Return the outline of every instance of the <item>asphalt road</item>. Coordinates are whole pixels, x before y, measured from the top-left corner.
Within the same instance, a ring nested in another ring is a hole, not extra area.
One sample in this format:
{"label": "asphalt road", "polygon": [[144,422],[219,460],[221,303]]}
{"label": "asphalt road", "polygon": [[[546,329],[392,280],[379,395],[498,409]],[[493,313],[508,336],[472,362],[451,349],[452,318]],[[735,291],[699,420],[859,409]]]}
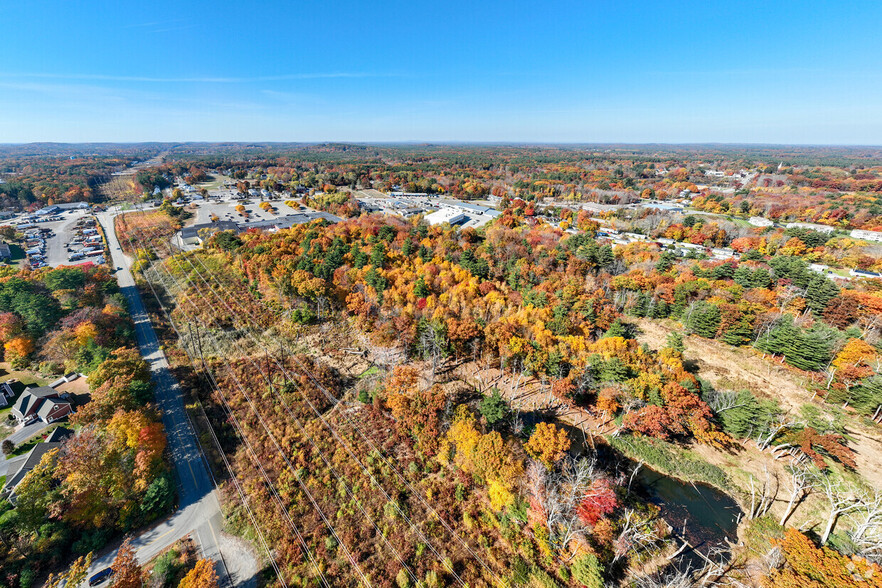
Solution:
{"label": "asphalt road", "polygon": [[[129,261],[122,253],[113,225],[115,213],[105,212],[96,215],[106,233],[114,267],[123,268],[115,273],[121,289],[128,301],[131,315],[135,325],[137,341],[142,355],[150,366],[155,384],[155,394],[168,439],[168,448],[173,460],[179,492],[179,509],[162,523],[132,539],[138,560],[143,564],[192,531],[204,555],[216,562],[219,577],[226,584],[228,576],[219,548],[218,538],[223,524],[223,518],[214,484],[205,463],[194,432],[187,418],[180,387],[169,370],[169,366],[151,324],[129,268]],[[116,554],[116,548],[93,562],[88,575],[110,566]]]}

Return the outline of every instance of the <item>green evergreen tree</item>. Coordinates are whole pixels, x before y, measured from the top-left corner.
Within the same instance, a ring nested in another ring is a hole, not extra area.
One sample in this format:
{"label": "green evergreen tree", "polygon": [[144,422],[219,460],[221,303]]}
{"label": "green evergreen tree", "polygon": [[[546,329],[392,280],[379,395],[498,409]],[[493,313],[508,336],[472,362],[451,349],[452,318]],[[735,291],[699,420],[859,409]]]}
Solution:
{"label": "green evergreen tree", "polygon": [[668,334],[666,342],[666,346],[671,349],[677,352],[682,354],[685,350],[684,340],[681,332],[677,331],[673,331]]}
{"label": "green evergreen tree", "polygon": [[483,398],[479,404],[479,411],[486,420],[492,426],[508,418],[510,411],[508,404],[502,396],[497,388],[493,388],[491,394]]}
{"label": "green evergreen tree", "polygon": [[753,329],[749,321],[746,317],[742,317],[726,329],[722,336],[722,340],[730,345],[737,346],[745,345],[751,341],[753,334]]}
{"label": "green evergreen tree", "polygon": [[426,284],[423,276],[420,276],[415,283],[414,288],[414,293],[417,297],[424,298],[430,295],[430,290]]}
{"label": "green evergreen tree", "polygon": [[820,315],[826,308],[830,300],[839,294],[839,288],[831,281],[824,276],[816,273],[809,281],[806,290],[805,298],[807,304],[816,315]]}
{"label": "green evergreen tree", "polygon": [[662,273],[666,272],[672,268],[677,259],[676,255],[672,252],[666,250],[661,254],[659,259],[655,266],[656,271]]}
{"label": "green evergreen tree", "polygon": [[719,308],[713,304],[702,301],[695,303],[687,318],[686,325],[687,329],[705,338],[715,338],[721,322],[721,314]]}
{"label": "green evergreen tree", "polygon": [[371,265],[377,268],[382,268],[386,262],[386,247],[384,243],[379,241],[374,244],[370,258]]}
{"label": "green evergreen tree", "polygon": [[418,251],[418,255],[423,263],[428,263],[432,258],[432,254],[430,250],[426,246],[421,244]]}
{"label": "green evergreen tree", "polygon": [[750,282],[750,286],[756,288],[770,288],[772,280],[770,272],[763,268],[757,268],[752,274]]}
{"label": "green evergreen tree", "polygon": [[836,338],[836,331],[819,322],[815,323],[811,329],[804,331],[793,324],[793,319],[788,315],[757,341],[756,347],[768,353],[783,355],[788,364],[803,370],[816,371],[824,368],[829,362],[832,357],[832,351]]}
{"label": "green evergreen tree", "polygon": [[753,287],[752,284],[753,273],[750,268],[743,266],[739,266],[732,275],[733,280],[739,285],[746,288]]}
{"label": "green evergreen tree", "polygon": [[610,245],[605,245],[598,250],[597,259],[597,265],[602,268],[606,268],[612,265],[615,260],[615,257],[612,249]]}
{"label": "green evergreen tree", "polygon": [[618,319],[616,319],[607,330],[604,334],[603,338],[613,337],[617,337],[630,338],[628,331],[623,323]]}

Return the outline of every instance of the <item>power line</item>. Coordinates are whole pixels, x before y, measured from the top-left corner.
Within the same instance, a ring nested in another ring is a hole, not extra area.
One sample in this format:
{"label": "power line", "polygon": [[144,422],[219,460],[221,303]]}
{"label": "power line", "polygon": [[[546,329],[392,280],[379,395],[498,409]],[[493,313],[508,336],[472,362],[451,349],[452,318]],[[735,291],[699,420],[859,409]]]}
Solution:
{"label": "power line", "polygon": [[[283,587],[287,588],[287,585],[281,572],[273,556],[262,532],[257,524],[256,519],[252,510],[246,499],[245,494],[236,478],[233,470],[223,451],[219,441],[210,421],[206,418],[209,430],[218,448],[222,458],[244,507],[272,566],[279,580]],[[157,294],[151,283],[147,281],[156,300],[174,330],[178,336],[179,340],[183,340],[181,334],[161,300]],[[194,359],[185,346],[184,350],[188,357],[191,364],[195,366]],[[201,454],[205,456],[204,449],[196,436],[197,443],[200,445]],[[201,401],[198,406],[202,407]],[[191,421],[191,428],[194,428]],[[190,420],[187,413],[188,422]],[[209,473],[211,469],[209,465]]]}
{"label": "power line", "polygon": [[[344,413],[342,413],[348,424],[358,431],[360,437],[379,455],[381,459],[411,491],[414,496],[429,510],[472,556],[475,560],[499,581],[502,580],[465,541],[413,487],[407,479],[386,459],[381,451],[361,429],[358,424]],[[295,355],[291,357],[317,388],[319,388],[330,401],[336,404],[342,402],[325,388]],[[226,300],[236,300],[235,296],[230,295],[226,298],[220,296],[195,267],[189,255],[181,254],[177,256],[185,259],[217,298],[230,310],[231,318],[237,316]],[[195,256],[199,263],[219,286],[223,287],[215,275],[202,261],[199,257]],[[242,305],[237,303],[243,313],[251,316],[252,320],[260,324],[260,320]],[[258,345],[268,350],[253,334],[249,333],[252,340]],[[276,360],[275,363],[287,374],[286,368]],[[253,330],[253,326],[248,328]]]}
{"label": "power line", "polygon": [[[385,535],[379,527],[367,513],[361,505],[350,489],[349,486],[327,459],[324,454],[319,448],[307,430],[297,418],[293,416],[293,411],[286,405],[295,422],[301,430],[302,434],[306,437],[310,445],[318,454],[329,469],[343,486],[349,496],[359,509],[367,520],[371,522],[372,525],[385,544],[386,544],[396,557],[402,566],[416,583],[418,579],[405,562],[403,558],[385,536]],[[277,397],[282,398],[275,392],[275,388],[271,378],[260,368],[259,364],[249,357],[248,358],[266,380],[270,388]],[[239,388],[243,395],[250,399],[244,391],[240,381],[233,370],[229,361],[227,359],[228,370]],[[180,283],[164,265],[163,266],[168,276],[180,287]],[[194,309],[199,309],[196,305],[190,298],[189,294],[184,294],[187,300]],[[291,470],[294,472],[293,466],[284,454],[281,454]],[[272,435],[261,418],[262,423],[270,436]],[[252,408],[258,416],[259,419],[260,417],[252,403]],[[194,290],[197,289],[188,278],[187,278]],[[207,301],[200,291],[200,297]],[[338,540],[345,550],[345,545],[338,539]],[[391,501],[391,497],[387,495],[387,499]],[[324,518],[323,513],[316,507]],[[228,334],[226,339],[231,340]],[[309,492],[304,486],[304,491]],[[208,303],[209,309],[212,305]],[[234,344],[238,345],[234,340]],[[362,466],[362,470],[366,472]],[[333,527],[330,527],[333,532]],[[179,268],[183,267],[179,265]]]}
{"label": "power line", "polygon": [[[362,513],[372,524],[377,532],[393,553],[414,581],[418,580],[410,569],[373,520],[366,512],[351,492],[348,486],[325,457],[323,452],[319,450],[312,438],[297,418],[293,417],[296,423],[313,448],[319,455],[328,467],[343,485],[349,495]],[[293,466],[281,450],[277,442],[265,422],[260,416],[259,412],[254,406],[253,402],[245,391],[241,383],[233,370],[229,361],[227,359],[228,370],[235,381],[237,386],[248,401],[253,411],[270,437],[273,441],[291,471],[294,472]],[[307,489],[298,478],[298,480],[305,492],[311,499],[317,511],[321,515],[329,529],[346,552],[349,552],[345,545],[339,538],[322,511],[317,504]],[[278,396],[274,389],[272,382],[254,360],[250,358],[249,359],[267,380],[270,385],[271,390]],[[159,265],[163,268],[168,276],[180,287],[180,282],[169,270],[165,265],[160,263]],[[362,577],[364,582],[368,582],[350,554],[350,561]],[[185,295],[186,299],[194,309],[198,312],[198,306],[190,299],[189,295]],[[187,278],[194,290],[198,290],[189,278]],[[144,239],[138,238],[140,244],[143,246]],[[200,292],[200,297],[207,301],[207,299]],[[179,269],[183,268],[177,261]],[[209,302],[209,309],[211,305]]]}
{"label": "power line", "polygon": [[[364,466],[348,445],[318,410],[314,406],[306,394],[302,392],[300,386],[297,386],[305,403],[309,405],[319,420],[321,420],[331,434],[359,466],[362,470],[380,490],[402,517],[436,556],[444,568],[448,570],[457,580],[461,585],[465,586],[465,583],[452,567],[441,555],[432,543],[411,519],[408,515],[401,510],[396,501],[393,501],[386,490]],[[176,256],[171,252],[171,248],[169,247],[170,252],[178,265],[179,269],[182,268],[177,257],[182,257],[187,260],[193,270],[199,275],[202,280],[222,302],[227,308],[231,314],[235,314],[223,298],[219,297],[212,287],[190,261],[186,255]],[[286,379],[296,382],[294,378],[289,377],[287,368],[273,357],[273,361],[282,371]],[[431,508],[413,488],[406,479],[404,482],[410,487],[412,494],[422,501],[424,505],[434,512]],[[319,387],[326,396],[334,403],[339,403],[339,401],[327,392],[321,385],[316,382]],[[198,292],[200,297],[207,300],[201,292],[193,283],[184,271],[186,280],[190,283],[192,288]],[[362,437],[371,445],[383,460],[382,455],[373,443],[362,434]],[[263,347],[259,340],[249,333],[250,338],[259,346]],[[290,408],[282,396],[277,395],[286,407],[290,412]],[[384,460],[387,465],[397,473],[397,470]],[[314,378],[310,374],[310,378],[315,382]],[[302,365],[302,363],[298,361],[298,365]],[[269,356],[267,349],[267,359]]]}
{"label": "power line", "polygon": [[[257,458],[250,444],[243,434],[237,420],[233,422],[238,434],[246,444],[247,449],[253,456],[254,462],[259,469],[267,485],[271,488],[277,503],[282,509],[298,540],[305,553],[321,579],[324,586],[330,588],[328,583],[313,557],[309,548],[287,511],[263,466]],[[163,304],[150,280],[145,280],[150,287],[153,294],[168,319],[170,324],[178,336],[179,340],[183,340],[179,330]],[[221,453],[234,482],[241,494],[241,489],[235,477],[235,473],[232,469],[221,447]],[[281,584],[286,585],[280,570],[270,554],[267,545],[267,551],[273,566],[280,578]],[[262,536],[249,506],[245,504],[255,525],[255,530]],[[218,389],[230,414],[235,419],[226,403],[226,398]],[[193,365],[193,360],[185,346],[185,351]],[[216,438],[209,420],[209,427]],[[266,547],[266,541],[262,538],[262,542]],[[131,238],[129,239],[131,245]]]}

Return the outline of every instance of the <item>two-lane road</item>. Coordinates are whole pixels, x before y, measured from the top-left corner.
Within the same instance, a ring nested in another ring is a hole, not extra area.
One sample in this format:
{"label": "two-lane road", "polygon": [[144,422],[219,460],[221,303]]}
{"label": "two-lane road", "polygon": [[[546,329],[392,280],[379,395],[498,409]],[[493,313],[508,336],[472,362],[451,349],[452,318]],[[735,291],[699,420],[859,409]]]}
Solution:
{"label": "two-lane road", "polygon": [[[155,395],[168,439],[168,448],[173,460],[179,491],[179,508],[169,519],[132,539],[140,563],[144,563],[192,531],[205,556],[216,562],[220,579],[226,580],[228,575],[219,551],[218,535],[224,523],[214,483],[204,460],[194,432],[187,417],[180,387],[170,371],[168,363],[153,329],[129,268],[129,260],[124,256],[115,233],[113,219],[116,213],[107,212],[96,215],[104,230],[114,266],[122,269],[116,272],[118,283],[129,304],[129,310],[135,325],[137,342],[141,353],[150,366],[155,386]],[[115,550],[94,561],[89,574],[109,566],[117,554]]]}

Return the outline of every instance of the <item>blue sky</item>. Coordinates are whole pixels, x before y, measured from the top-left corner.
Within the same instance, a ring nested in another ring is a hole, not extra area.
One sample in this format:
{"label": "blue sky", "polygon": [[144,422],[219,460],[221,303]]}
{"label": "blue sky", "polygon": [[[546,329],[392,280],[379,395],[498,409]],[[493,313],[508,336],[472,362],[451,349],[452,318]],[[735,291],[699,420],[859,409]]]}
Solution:
{"label": "blue sky", "polygon": [[0,1],[0,142],[61,141],[413,141],[596,142],[718,142],[882,145],[882,49],[879,30],[882,2],[856,0],[846,3],[813,0],[760,2],[584,0],[580,2],[480,1],[301,1],[123,2],[71,0]]}

